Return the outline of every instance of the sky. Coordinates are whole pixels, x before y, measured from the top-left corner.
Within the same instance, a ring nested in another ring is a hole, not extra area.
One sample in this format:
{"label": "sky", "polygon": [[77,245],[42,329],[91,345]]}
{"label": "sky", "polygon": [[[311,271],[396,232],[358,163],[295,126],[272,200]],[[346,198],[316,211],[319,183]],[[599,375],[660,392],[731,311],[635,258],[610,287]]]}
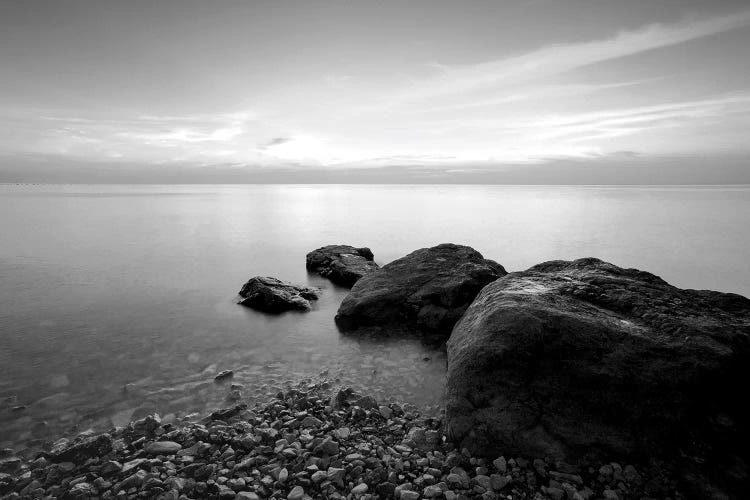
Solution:
{"label": "sky", "polygon": [[25,0],[0,0],[0,182],[460,182],[534,184],[705,184],[750,183],[750,5],[747,0],[647,0],[361,1]]}

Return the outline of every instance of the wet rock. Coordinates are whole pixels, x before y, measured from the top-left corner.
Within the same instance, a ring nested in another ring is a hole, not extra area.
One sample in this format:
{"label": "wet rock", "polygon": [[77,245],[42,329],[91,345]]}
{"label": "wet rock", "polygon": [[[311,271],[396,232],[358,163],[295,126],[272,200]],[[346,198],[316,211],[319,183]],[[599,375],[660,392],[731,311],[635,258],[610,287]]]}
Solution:
{"label": "wet rock", "polygon": [[52,462],[64,462],[81,463],[90,458],[104,456],[108,454],[112,449],[112,437],[108,434],[102,434],[100,435],[80,438],[71,443],[64,441],[51,449],[47,456]]}
{"label": "wet rock", "polygon": [[345,245],[328,245],[308,253],[306,257],[306,266],[308,270],[318,272],[321,276],[326,277],[333,282],[342,286],[351,287],[364,276],[380,268],[373,260],[373,254],[369,248],[357,248]]}
{"label": "wet rock", "polygon": [[134,433],[150,437],[154,436],[154,432],[161,426],[161,419],[159,415],[154,413],[155,414],[150,414],[141,419],[135,421],[130,424]]}
{"label": "wet rock", "polygon": [[[134,430],[134,425],[112,431],[112,451],[77,464],[70,462],[51,463],[42,456],[28,462],[21,458],[13,473],[0,473],[0,497],[7,498],[156,498],[161,499],[200,498],[258,500],[262,498],[353,500],[441,498],[448,500],[482,500],[559,498],[562,491],[566,500],[589,500],[600,497],[605,490],[615,491],[621,499],[637,499],[659,491],[658,497],[686,498],[673,488],[670,478],[641,465],[620,467],[616,462],[607,462],[606,476],[596,474],[602,464],[598,463],[585,478],[592,482],[584,485],[580,476],[573,476],[574,468],[555,461],[555,466],[566,472],[551,471],[552,462],[517,457],[506,462],[477,457],[445,440],[437,420],[424,418],[396,403],[387,406],[394,411],[387,420],[378,405],[366,409],[347,401],[336,411],[329,406],[329,384],[325,393],[304,392],[304,410],[297,406],[303,393],[293,388],[251,411],[222,410],[229,420],[204,419],[199,422],[158,423],[153,419],[151,433],[163,437],[155,443]],[[343,394],[354,402],[364,397],[345,389]],[[300,424],[309,417],[321,423],[303,428]],[[643,478],[643,489],[630,483],[636,476]],[[63,439],[52,448],[64,449],[72,445]],[[157,443],[170,449],[153,450]],[[547,478],[541,478],[537,472],[546,470]]]}
{"label": "wet rock", "polygon": [[750,300],[739,295],[680,289],[647,272],[621,268],[594,258],[571,261],[552,261],[501,278],[483,289],[454,330],[448,344],[446,420],[451,437],[473,452],[489,453],[506,452],[578,460],[609,455],[658,457],[669,461],[684,453],[704,462],[707,470],[721,471],[728,456],[742,456],[745,464],[750,463],[750,448],[746,447],[750,412],[737,402],[736,381],[750,379]]}
{"label": "wet rock", "polygon": [[217,381],[221,381],[225,380],[234,376],[234,374],[233,370],[223,370],[213,378]]}
{"label": "wet rock", "polygon": [[19,470],[21,465],[21,458],[10,456],[12,457],[8,457],[0,459],[0,473],[11,473],[15,472]]}
{"label": "wet rock", "polygon": [[503,267],[495,262],[484,258],[480,253],[469,247],[451,244],[443,244],[434,247],[421,249],[388,264],[358,281],[342,303],[336,316],[336,323],[342,331],[351,331],[362,329],[381,332],[383,328],[396,332],[420,331],[447,336],[456,322],[483,287],[506,273]]}
{"label": "wet rock", "polygon": [[292,284],[270,277],[253,277],[245,283],[239,293],[242,298],[239,304],[269,313],[280,313],[285,311],[294,310],[308,311],[312,308],[311,301],[318,299],[318,291],[312,288]]}

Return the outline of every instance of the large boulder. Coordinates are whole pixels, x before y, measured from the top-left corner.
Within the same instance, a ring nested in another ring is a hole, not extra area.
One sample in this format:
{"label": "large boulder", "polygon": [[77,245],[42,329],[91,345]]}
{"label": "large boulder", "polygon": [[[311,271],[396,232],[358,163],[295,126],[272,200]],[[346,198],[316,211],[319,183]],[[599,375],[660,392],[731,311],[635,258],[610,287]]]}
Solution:
{"label": "large boulder", "polygon": [[455,327],[448,342],[446,425],[450,436],[475,453],[547,456],[570,460],[600,457],[689,457],[690,463],[704,463],[698,474],[719,475],[730,490],[747,481],[750,415],[737,385],[750,379],[750,300],[736,294],[680,289],[649,273],[633,269],[623,269],[595,258],[546,262],[522,272],[511,273],[484,288]]}
{"label": "large boulder", "polygon": [[273,313],[278,313],[290,310],[300,310],[305,311],[311,309],[311,301],[318,299],[318,290],[311,288],[287,283],[272,277],[262,277],[258,276],[250,279],[244,284],[239,293],[242,299],[238,302],[242,305],[266,312]]}
{"label": "large boulder", "polygon": [[380,268],[373,260],[374,256],[369,247],[357,248],[346,245],[329,245],[317,249],[307,254],[306,259],[306,268],[310,271],[318,272],[321,276],[326,277],[335,283],[347,287],[351,287],[362,277]]}
{"label": "large boulder", "polygon": [[484,259],[480,253],[470,247],[452,244],[442,244],[434,247],[420,249],[388,264],[358,281],[343,301],[336,316],[337,325],[346,332],[362,328],[385,328],[391,330],[407,330],[448,335],[456,321],[460,318],[482,288],[506,273],[504,268],[493,260]]}

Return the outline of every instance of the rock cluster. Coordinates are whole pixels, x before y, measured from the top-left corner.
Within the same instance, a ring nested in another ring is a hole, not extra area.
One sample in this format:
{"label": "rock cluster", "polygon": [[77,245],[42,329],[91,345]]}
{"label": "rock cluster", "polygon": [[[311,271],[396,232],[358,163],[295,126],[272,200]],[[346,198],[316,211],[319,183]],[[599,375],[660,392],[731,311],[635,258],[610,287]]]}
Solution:
{"label": "rock cluster", "polygon": [[418,414],[399,404],[380,405],[350,390],[336,391],[331,398],[318,387],[302,387],[280,394],[264,406],[249,410],[243,404],[211,415],[199,423],[183,425],[162,424],[158,416],[152,415],[102,436],[81,436],[73,442],[60,441],[53,450],[29,462],[15,461],[10,471],[0,473],[0,494],[7,498],[126,498],[258,500],[264,498],[307,500],[314,498],[375,500],[393,498],[403,500],[434,499],[447,500],[552,499],[557,500],[620,499],[639,498],[644,495],[680,498],[671,479],[656,466],[641,469],[610,463],[584,470],[549,460],[499,456],[492,459],[472,457],[467,450],[458,450],[441,434],[439,422],[420,418]]}
{"label": "rock cluster", "polygon": [[369,274],[357,282],[342,303],[335,318],[337,325],[344,331],[386,327],[391,330],[407,330],[448,335],[455,323],[484,286],[507,273],[500,264],[488,259],[484,259],[480,253],[470,247],[452,244],[442,244],[434,247],[417,250],[384,266],[379,270]]}
{"label": "rock cluster", "polygon": [[278,313],[290,310],[299,310],[306,311],[312,309],[311,301],[318,299],[318,290],[311,288],[287,283],[272,277],[262,277],[258,276],[250,279],[243,285],[239,293],[242,299],[239,304],[266,312],[273,313]]}
{"label": "rock cluster", "polygon": [[306,259],[306,268],[310,271],[318,272],[322,276],[341,286],[351,287],[361,278],[380,268],[373,260],[374,258],[372,251],[367,247],[359,248],[346,245],[329,245],[317,249],[307,254]]}
{"label": "rock cluster", "polygon": [[[448,343],[446,421],[451,437],[474,452],[489,453],[500,451],[530,455],[544,454],[568,460],[607,456],[654,457],[675,461],[700,484],[704,475],[727,491],[750,494],[749,460],[750,410],[737,400],[736,382],[750,379],[750,300],[734,294],[679,289],[649,273],[633,269],[624,269],[594,258],[572,261],[551,261],[505,276],[484,288],[453,331]],[[698,496],[710,497],[710,486]]]}

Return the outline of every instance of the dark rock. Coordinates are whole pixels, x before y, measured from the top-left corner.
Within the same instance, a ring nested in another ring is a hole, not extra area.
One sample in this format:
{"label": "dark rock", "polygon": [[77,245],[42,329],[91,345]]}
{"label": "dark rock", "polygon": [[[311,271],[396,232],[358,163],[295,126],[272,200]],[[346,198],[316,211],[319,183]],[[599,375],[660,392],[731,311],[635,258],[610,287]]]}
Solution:
{"label": "dark rock", "polygon": [[306,268],[310,271],[318,272],[321,276],[326,277],[335,283],[347,287],[351,287],[362,277],[380,268],[373,260],[373,254],[369,248],[357,248],[346,245],[329,245],[317,249],[307,254],[306,259]]}
{"label": "dark rock", "polygon": [[242,305],[266,312],[273,313],[278,313],[290,310],[311,310],[311,300],[318,300],[318,291],[312,288],[290,284],[271,277],[253,277],[245,283],[239,293],[243,299],[238,303]]}
{"label": "dark rock", "polygon": [[208,420],[212,421],[215,420],[220,420],[225,421],[237,416],[244,410],[247,409],[247,404],[241,403],[230,408],[223,408],[215,411],[210,414]]}
{"label": "dark rock", "polygon": [[213,378],[217,381],[222,381],[226,379],[234,376],[234,374],[233,370],[223,370]]}
{"label": "dark rock", "polygon": [[750,414],[736,393],[737,381],[750,380],[750,300],[735,294],[680,289],[647,272],[621,268],[594,258],[571,261],[552,261],[503,277],[482,290],[455,328],[448,343],[446,418],[449,435],[472,451],[482,453],[506,453],[574,459],[604,455],[672,458],[687,455],[709,472],[722,470],[725,457],[740,456],[748,464]]}
{"label": "dark rock", "polygon": [[483,258],[481,254],[470,247],[451,244],[442,244],[434,247],[421,249],[388,264],[358,281],[341,305],[336,316],[337,325],[345,331],[371,327],[387,327],[395,330],[422,331],[448,335],[453,326],[482,288],[506,273],[502,266],[493,261]]}
{"label": "dark rock", "polygon": [[17,457],[9,457],[0,459],[0,473],[11,473],[16,472],[20,468],[21,464],[21,459]]}
{"label": "dark rock", "polygon": [[86,437],[78,439],[72,443],[62,442],[52,448],[47,456],[52,462],[70,462],[78,464],[83,462],[90,458],[106,456],[112,449],[112,437],[108,434],[103,434],[96,436]]}

